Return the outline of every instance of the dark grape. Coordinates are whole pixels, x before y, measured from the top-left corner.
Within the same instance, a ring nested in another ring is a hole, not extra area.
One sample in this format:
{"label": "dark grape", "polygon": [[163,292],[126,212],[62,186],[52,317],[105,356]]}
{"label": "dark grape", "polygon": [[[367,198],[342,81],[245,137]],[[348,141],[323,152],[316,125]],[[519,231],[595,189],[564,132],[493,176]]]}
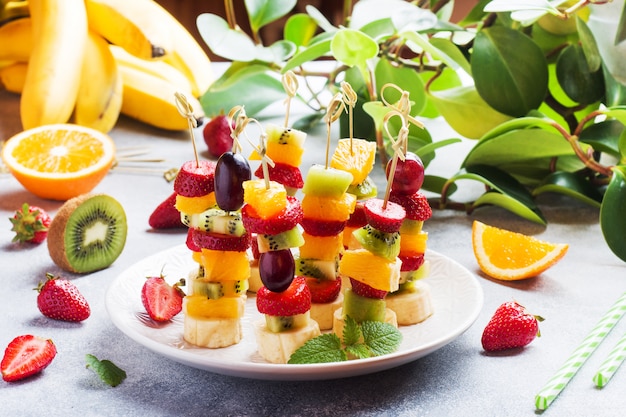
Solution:
{"label": "dark grape", "polygon": [[289,287],[294,277],[295,271],[295,262],[292,253],[288,248],[283,250],[273,251],[261,253],[259,259],[259,274],[262,282],[270,291],[277,292],[283,292]]}
{"label": "dark grape", "polygon": [[[404,161],[398,159],[391,188],[391,191],[402,194],[413,194],[421,188],[424,180],[424,166],[422,161],[417,155],[412,152],[407,152]],[[389,161],[386,168],[387,177],[389,177],[389,172],[391,168],[392,161]]]}
{"label": "dark grape", "polygon": [[215,194],[217,204],[222,210],[231,211],[237,210],[242,207],[244,202],[243,197],[244,192],[242,185],[243,182],[251,179],[251,169],[246,158],[239,153],[234,153],[229,151],[222,154],[217,161],[214,180]]}

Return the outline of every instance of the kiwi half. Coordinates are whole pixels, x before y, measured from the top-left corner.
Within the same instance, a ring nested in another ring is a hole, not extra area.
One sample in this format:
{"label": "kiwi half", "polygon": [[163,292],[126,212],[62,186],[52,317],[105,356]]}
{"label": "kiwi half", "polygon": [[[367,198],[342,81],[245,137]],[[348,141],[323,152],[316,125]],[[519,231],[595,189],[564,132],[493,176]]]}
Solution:
{"label": "kiwi half", "polygon": [[57,212],[49,227],[47,242],[49,253],[55,264],[64,270],[76,273],[87,273],[106,268],[116,260],[124,248],[127,234],[127,220],[125,212],[121,204],[111,196],[103,194],[84,194],[66,201]]}

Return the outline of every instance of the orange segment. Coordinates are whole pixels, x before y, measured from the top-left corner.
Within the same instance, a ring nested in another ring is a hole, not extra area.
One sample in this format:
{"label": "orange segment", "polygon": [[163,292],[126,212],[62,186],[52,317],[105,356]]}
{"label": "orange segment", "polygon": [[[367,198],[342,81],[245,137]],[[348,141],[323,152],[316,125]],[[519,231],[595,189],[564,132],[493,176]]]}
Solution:
{"label": "orange segment", "polygon": [[305,243],[299,249],[300,256],[303,258],[326,260],[330,261],[335,259],[339,254],[343,252],[343,234],[341,234],[330,236],[316,236],[303,232],[303,236]]}
{"label": "orange segment", "polygon": [[539,240],[533,237],[486,225],[478,221],[474,221],[472,229],[472,242],[474,254],[481,269],[484,273],[494,278],[504,280],[517,280],[537,276],[559,261],[567,252],[569,244],[555,244]]}
{"label": "orange segment", "polygon": [[313,195],[305,195],[302,199],[301,203],[304,216],[313,219],[321,219],[331,221],[346,221],[354,211],[356,204],[356,196],[347,192],[339,199],[327,197],[321,197]]}
{"label": "orange segment", "polygon": [[238,280],[248,279],[250,275],[250,264],[247,252],[227,251],[222,251],[202,249],[200,257],[202,266],[204,267],[206,281],[213,281]]}
{"label": "orange segment", "polygon": [[421,255],[426,251],[427,245],[428,233],[423,231],[419,232],[421,233],[415,234],[401,234],[400,243],[400,255],[406,256],[410,256]]}
{"label": "orange segment", "polygon": [[43,126],[23,131],[6,141],[2,150],[2,158],[14,177],[28,190],[37,196],[43,198],[63,201],[91,191],[104,177],[113,165],[115,153],[115,144],[109,136],[94,129],[72,124],[57,124]]}
{"label": "orange segment", "polygon": [[[304,152],[304,148],[296,144],[291,143],[283,144],[275,142],[268,142],[266,146],[266,154],[273,162],[286,164],[292,166],[300,166]],[[249,157],[250,160],[261,160],[260,154],[254,149]]]}
{"label": "orange segment", "polygon": [[344,276],[351,277],[376,289],[387,291],[396,291],[399,285],[401,262],[399,258],[394,261],[375,255],[365,249],[358,249],[345,251],[339,263],[339,273]]}
{"label": "orange segment", "polygon": [[198,214],[203,212],[212,207],[216,206],[215,192],[210,193],[200,197],[186,197],[181,195],[177,195],[176,198],[175,206],[177,210],[183,213],[190,214]]}
{"label": "orange segment", "polygon": [[372,170],[375,161],[376,147],[376,143],[362,139],[351,139],[340,139],[336,149],[332,156],[330,164],[331,167],[349,172],[353,175],[353,185],[359,184],[363,182]]}
{"label": "orange segment", "polygon": [[183,313],[195,318],[218,318],[222,319],[235,318],[239,318],[243,316],[245,303],[245,296],[229,297],[222,297],[218,299],[210,299],[201,295],[193,295],[184,297]]}
{"label": "orange segment", "polygon": [[266,188],[265,180],[259,179],[257,180],[248,180],[243,183],[244,193],[244,201],[252,207],[261,219],[268,219],[274,217],[285,210],[287,203],[287,194],[284,186],[277,182],[269,180],[270,188]]}

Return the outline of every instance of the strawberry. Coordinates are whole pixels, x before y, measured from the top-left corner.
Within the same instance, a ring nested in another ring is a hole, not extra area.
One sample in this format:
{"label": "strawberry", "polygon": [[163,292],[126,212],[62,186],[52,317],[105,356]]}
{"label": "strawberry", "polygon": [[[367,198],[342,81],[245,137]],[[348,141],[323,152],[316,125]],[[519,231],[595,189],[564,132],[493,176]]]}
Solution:
{"label": "strawberry", "polygon": [[52,340],[46,339],[31,335],[22,335],[13,339],[9,344],[6,349],[0,365],[3,380],[10,382],[17,381],[22,379],[39,373],[45,369],[52,361],[56,355],[56,348]]}
{"label": "strawberry", "polygon": [[16,211],[13,217],[9,219],[12,224],[12,230],[17,233],[13,238],[12,242],[25,242],[38,244],[42,242],[46,239],[48,232],[48,228],[51,222],[51,218],[48,213],[41,208],[36,206],[31,206],[25,202],[20,209]]}
{"label": "strawberry", "polygon": [[188,248],[189,249],[194,252],[200,252],[202,248],[195,244],[195,243],[193,239],[193,229],[189,228],[188,231],[186,239],[186,244]]}
{"label": "strawberry", "polygon": [[233,130],[235,126],[234,120],[229,123],[228,117],[221,113],[206,123],[203,129],[203,137],[208,149],[209,154],[216,158],[218,158],[224,153],[231,150],[233,145],[233,138],[231,135],[231,126]]}
{"label": "strawberry", "polygon": [[311,303],[326,303],[334,301],[338,296],[341,290],[341,279],[332,280],[326,279],[321,279],[310,277],[305,277],[307,285],[311,293]]}
{"label": "strawberry", "polygon": [[251,245],[250,250],[251,248],[252,257],[254,260],[258,260],[260,256],[257,235],[256,233],[252,233],[251,236]]}
{"label": "strawberry", "polygon": [[409,195],[391,192],[389,200],[402,206],[405,210],[407,219],[424,221],[429,219],[432,215],[432,210],[425,195],[418,191],[418,192]]}
{"label": "strawberry", "polygon": [[363,297],[371,298],[384,299],[388,292],[383,290],[379,290],[372,287],[355,279],[351,278],[350,279],[352,290],[354,293]]}
{"label": "strawberry", "polygon": [[342,233],[346,225],[346,221],[335,221],[315,219],[308,218],[304,217],[300,223],[306,233],[315,236],[333,236]]}
{"label": "strawberry", "polygon": [[528,345],[536,336],[540,336],[538,325],[538,321],[543,321],[543,318],[530,314],[525,307],[514,301],[508,301],[499,306],[485,328],[481,339],[482,345],[485,351],[496,351],[522,347]]}
{"label": "strawberry", "polygon": [[253,207],[246,203],[242,208],[242,219],[244,226],[249,232],[263,234],[277,234],[291,229],[301,222],[303,217],[303,211],[299,200],[295,197],[291,196],[287,196],[287,204],[285,210],[275,217],[268,219],[263,219],[259,217]]}
{"label": "strawberry", "polygon": [[370,225],[376,229],[386,233],[398,232],[406,215],[405,210],[399,205],[388,200],[385,206],[384,200],[376,198],[372,198],[365,201],[364,206],[364,210],[367,221]]}
{"label": "strawberry", "polygon": [[400,255],[398,256],[401,261],[401,271],[414,271],[420,268],[424,261],[424,255],[411,256]]}
{"label": "strawberry", "polygon": [[208,194],[214,191],[214,176],[216,163],[212,161],[202,160],[192,160],[184,163],[179,170],[174,181],[174,191],[184,197],[200,197]]}
{"label": "strawberry", "polygon": [[208,232],[198,229],[191,229],[191,237],[194,244],[198,247],[212,250],[231,251],[238,251],[240,252],[245,251],[251,246],[251,238],[250,233],[245,233],[241,236],[234,236],[217,233]]}
{"label": "strawberry", "polygon": [[183,299],[185,295],[180,286],[185,284],[183,279],[171,286],[162,275],[147,278],[142,287],[141,296],[142,303],[148,314],[153,320],[161,322],[170,320],[182,310]]}
{"label": "strawberry", "polygon": [[[268,166],[269,175],[269,179],[282,184],[287,187],[298,189],[303,189],[304,183],[300,169],[298,167],[289,165],[288,164],[275,162],[275,167]],[[263,168],[261,164],[253,174],[258,178],[264,178]]]}
{"label": "strawberry", "polygon": [[177,193],[174,192],[165,200],[157,206],[150,216],[148,222],[151,227],[156,229],[182,228],[186,226],[182,222],[180,213],[175,206]]}
{"label": "strawberry", "polygon": [[68,280],[57,277],[50,273],[46,273],[47,280],[40,283],[36,290],[39,292],[37,299],[37,305],[42,314],[47,317],[58,320],[79,322],[87,319],[90,315],[90,306],[85,298],[74,284]]}
{"label": "strawberry", "polygon": [[347,222],[347,226],[354,227],[361,227],[368,223],[365,215],[364,206],[364,201],[357,201],[353,212]]}
{"label": "strawberry", "polygon": [[264,286],[259,289],[256,296],[256,302],[257,308],[260,313],[275,316],[291,316],[304,313],[310,310],[311,302],[311,293],[304,277],[295,277],[289,287],[284,292],[275,292],[271,291]]}

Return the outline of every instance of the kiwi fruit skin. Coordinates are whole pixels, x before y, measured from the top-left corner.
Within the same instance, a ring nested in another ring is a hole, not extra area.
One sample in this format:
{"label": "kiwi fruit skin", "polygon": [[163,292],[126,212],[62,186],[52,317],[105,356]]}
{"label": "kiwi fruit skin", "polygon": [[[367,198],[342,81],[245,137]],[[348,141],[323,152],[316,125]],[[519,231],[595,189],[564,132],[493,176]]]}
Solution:
{"label": "kiwi fruit skin", "polygon": [[[67,271],[80,274],[92,272],[106,268],[112,264],[120,255],[125,245],[127,233],[127,220],[125,212],[120,203],[111,196],[104,194],[84,194],[66,201],[60,208],[53,218],[48,231],[47,244],[50,257],[56,265]],[[85,240],[84,231],[79,229],[94,225],[94,218],[98,219],[98,228],[106,227],[106,233],[105,242],[99,239],[84,246],[75,240]],[[92,218],[87,218],[90,214]],[[88,253],[82,251],[92,251]]]}

